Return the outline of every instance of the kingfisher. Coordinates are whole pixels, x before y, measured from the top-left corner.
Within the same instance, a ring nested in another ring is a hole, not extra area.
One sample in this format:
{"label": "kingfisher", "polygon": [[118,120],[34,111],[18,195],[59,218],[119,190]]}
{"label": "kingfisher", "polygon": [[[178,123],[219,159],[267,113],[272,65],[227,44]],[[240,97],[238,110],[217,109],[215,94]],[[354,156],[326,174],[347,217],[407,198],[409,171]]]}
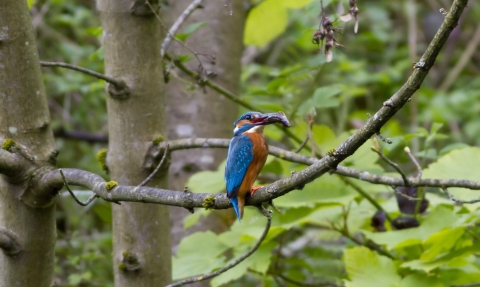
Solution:
{"label": "kingfisher", "polygon": [[266,125],[276,123],[280,123],[289,128],[290,124],[283,112],[263,114],[259,112],[247,112],[234,122],[234,135],[229,145],[225,171],[225,176],[227,196],[232,204],[239,221],[242,220],[246,194],[253,195],[261,186],[253,186],[256,179],[265,164],[268,154],[268,147],[265,135],[263,134],[263,130]]}

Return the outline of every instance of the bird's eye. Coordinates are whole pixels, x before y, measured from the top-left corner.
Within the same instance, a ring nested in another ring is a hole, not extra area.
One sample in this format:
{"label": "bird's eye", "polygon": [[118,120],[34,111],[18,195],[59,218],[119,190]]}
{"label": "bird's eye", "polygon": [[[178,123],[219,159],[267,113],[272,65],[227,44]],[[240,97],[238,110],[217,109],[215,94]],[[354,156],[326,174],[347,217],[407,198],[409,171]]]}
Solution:
{"label": "bird's eye", "polygon": [[247,115],[245,118],[248,120],[251,120],[252,116],[251,118],[251,115]]}

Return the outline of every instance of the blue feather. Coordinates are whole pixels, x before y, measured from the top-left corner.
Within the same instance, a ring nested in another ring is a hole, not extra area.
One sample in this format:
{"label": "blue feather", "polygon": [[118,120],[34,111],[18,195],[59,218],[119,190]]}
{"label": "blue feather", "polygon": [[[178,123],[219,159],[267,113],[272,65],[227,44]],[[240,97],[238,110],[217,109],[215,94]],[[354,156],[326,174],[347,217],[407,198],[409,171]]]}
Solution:
{"label": "blue feather", "polygon": [[225,171],[225,177],[227,193],[228,197],[231,198],[235,197],[242,182],[246,174],[247,170],[254,158],[253,151],[253,145],[249,137],[245,135],[241,134],[233,137],[230,143],[227,157],[227,161]]}
{"label": "blue feather", "polygon": [[254,158],[253,149],[253,144],[248,136],[241,134],[239,135],[235,135],[230,142],[225,170],[225,176],[227,195],[235,210],[237,216],[240,222],[241,216],[241,211],[239,210],[237,193],[245,177],[247,170]]}
{"label": "blue feather", "polygon": [[240,212],[238,208],[238,199],[235,195],[235,197],[229,199],[232,204],[236,214],[239,221],[240,223],[241,221],[241,217]]}

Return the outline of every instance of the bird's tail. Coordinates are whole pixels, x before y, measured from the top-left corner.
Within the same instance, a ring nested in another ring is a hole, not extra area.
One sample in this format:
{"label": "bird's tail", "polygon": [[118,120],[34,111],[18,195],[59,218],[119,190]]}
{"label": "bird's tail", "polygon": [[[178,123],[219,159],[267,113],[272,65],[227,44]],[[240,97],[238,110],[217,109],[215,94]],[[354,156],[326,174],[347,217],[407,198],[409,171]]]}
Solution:
{"label": "bird's tail", "polygon": [[238,201],[238,197],[236,196],[234,197],[233,197],[229,199],[232,204],[236,214],[239,221],[240,222],[241,222],[241,218],[242,216],[239,209]]}

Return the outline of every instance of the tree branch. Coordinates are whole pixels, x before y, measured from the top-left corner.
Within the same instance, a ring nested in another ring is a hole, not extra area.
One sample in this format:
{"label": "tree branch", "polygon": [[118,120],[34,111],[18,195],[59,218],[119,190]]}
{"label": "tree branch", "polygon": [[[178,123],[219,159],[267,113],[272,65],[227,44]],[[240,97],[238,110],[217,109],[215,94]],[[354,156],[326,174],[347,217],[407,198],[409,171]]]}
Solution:
{"label": "tree branch", "polygon": [[268,233],[271,225],[271,219],[270,215],[267,219],[267,223],[265,228],[261,236],[254,246],[246,253],[237,259],[226,266],[214,272],[207,274],[193,277],[182,280],[172,284],[165,286],[168,287],[175,287],[180,286],[191,283],[203,281],[217,276],[234,267],[243,261],[256,251],[263,241]]}
{"label": "tree branch", "polygon": [[86,202],[82,202],[76,197],[74,193],[70,188],[67,180],[62,170],[60,169],[59,171],[61,175],[64,182],[64,185],[67,190],[69,193],[79,205],[83,206],[87,206],[89,204],[95,199],[99,196],[95,193],[93,193],[93,195],[88,198]]}
{"label": "tree branch", "polygon": [[[461,14],[468,1],[464,0],[455,0],[442,25],[406,83],[389,99],[377,113],[368,120],[366,125],[345,141],[333,152],[319,160],[282,150],[274,147],[270,147],[270,153],[284,159],[307,164],[311,166],[284,179],[279,180],[258,190],[255,195],[247,200],[248,205],[258,205],[284,195],[300,186],[304,185],[330,171],[372,183],[399,186],[405,185],[403,179],[381,176],[340,166],[338,164],[357,150],[360,146],[374,135],[379,132],[381,127],[402,107],[406,104],[420,86],[434,62],[436,57],[452,30],[456,25]],[[122,201],[145,202],[192,208],[202,207],[207,198],[209,208],[218,209],[225,209],[232,206],[224,193],[216,194],[181,192],[148,187],[118,186],[111,190],[106,190],[104,178],[92,173],[75,169],[62,169],[70,184],[82,186],[90,189],[107,201],[115,202]],[[461,187],[480,190],[480,182],[464,180],[420,179],[408,179],[409,186],[456,187]],[[173,141],[168,143],[172,151],[182,148],[205,147],[228,147],[228,140],[214,139],[188,139],[177,141],[176,146]],[[54,170],[43,174],[36,186],[39,193],[62,188],[64,182],[58,170]],[[160,152],[159,147],[153,148]],[[149,158],[155,153],[149,153]],[[0,163],[1,168],[6,166]],[[1,156],[6,152],[2,151]]]}
{"label": "tree branch", "polygon": [[108,136],[102,135],[93,134],[81,131],[68,131],[62,128],[54,130],[54,136],[56,137],[74,140],[85,141],[83,142],[94,143],[108,143]]}
{"label": "tree branch", "polygon": [[470,204],[480,202],[480,198],[469,200],[462,200],[456,197],[449,192],[447,188],[443,187],[441,188],[448,197],[451,200],[457,203],[464,204]]}
{"label": "tree branch", "polygon": [[[230,139],[204,138],[191,138],[189,139],[184,139],[168,141],[163,142],[156,146],[152,146],[149,152],[152,161],[162,153],[165,146],[168,145],[171,152],[184,149],[199,148],[228,148]],[[342,166],[337,166],[337,169],[331,172],[341,175],[362,180],[374,184],[379,184],[391,186],[405,186],[404,178],[383,176]],[[407,178],[407,182],[409,186],[447,187],[461,187],[476,190],[480,190],[480,182],[467,180],[451,179],[431,179]],[[292,162],[310,165],[320,162],[321,160],[299,154],[273,146],[269,146],[269,154],[284,160]]]}
{"label": "tree branch", "polygon": [[161,56],[163,57],[169,46],[171,41],[181,25],[191,14],[194,10],[201,6],[203,0],[194,0],[184,11],[177,19],[169,30],[161,48]]}
{"label": "tree branch", "polygon": [[7,176],[17,176],[26,170],[30,163],[24,158],[14,153],[1,148],[0,149],[0,174],[3,174]]}
{"label": "tree branch", "polygon": [[403,171],[401,169],[398,164],[395,163],[386,157],[380,150],[375,147],[371,147],[371,150],[378,154],[380,158],[384,160],[384,161],[395,169],[401,176],[404,182],[404,186],[409,186],[408,183],[407,177]]}
{"label": "tree branch", "polygon": [[88,69],[77,66],[70,64],[59,62],[54,62],[40,61],[40,65],[44,67],[60,67],[69,69],[81,72],[105,81],[115,86],[117,89],[122,90],[129,90],[129,89],[125,82],[120,80],[117,80],[113,78]]}

